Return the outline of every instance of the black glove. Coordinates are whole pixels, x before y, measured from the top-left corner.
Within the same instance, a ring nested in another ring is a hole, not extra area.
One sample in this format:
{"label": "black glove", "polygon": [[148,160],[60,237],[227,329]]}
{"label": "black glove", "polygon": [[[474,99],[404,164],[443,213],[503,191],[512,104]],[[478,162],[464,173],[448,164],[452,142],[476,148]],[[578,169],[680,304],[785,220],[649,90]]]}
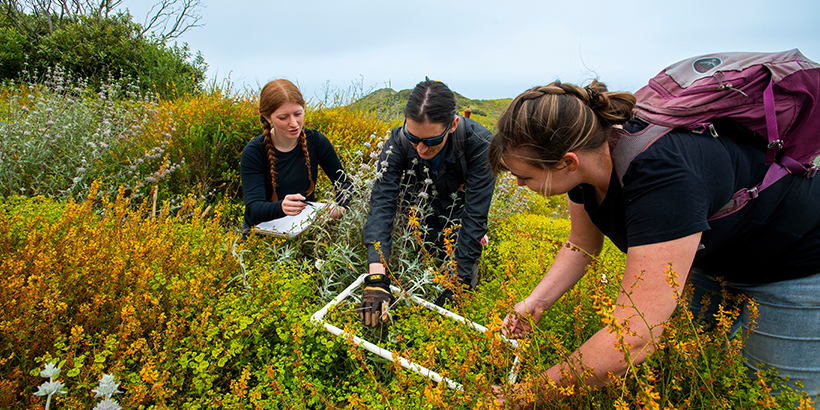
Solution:
{"label": "black glove", "polygon": [[361,316],[362,320],[366,326],[376,327],[379,323],[379,319],[385,323],[388,319],[387,310],[394,303],[395,299],[390,290],[390,278],[383,274],[370,274],[364,279],[365,287],[362,295],[361,310]]}
{"label": "black glove", "polygon": [[434,303],[437,306],[442,307],[446,304],[451,307],[456,305],[453,292],[449,289],[445,289],[437,298]]}
{"label": "black glove", "polygon": [[[449,288],[445,288],[435,301],[434,304],[440,307],[445,307],[445,304],[451,307],[457,306],[460,299],[459,295],[454,294],[454,291]],[[464,292],[472,290],[471,286],[462,282],[460,277],[455,285],[462,288]]]}

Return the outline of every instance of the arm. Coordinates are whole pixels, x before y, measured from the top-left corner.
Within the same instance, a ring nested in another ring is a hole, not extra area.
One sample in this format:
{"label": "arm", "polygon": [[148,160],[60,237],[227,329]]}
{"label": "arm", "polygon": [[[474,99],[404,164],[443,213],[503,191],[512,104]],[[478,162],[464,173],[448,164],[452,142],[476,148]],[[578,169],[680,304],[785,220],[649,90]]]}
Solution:
{"label": "arm", "polygon": [[[662,334],[662,324],[671,316],[677,305],[676,293],[681,292],[699,244],[701,232],[682,238],[660,243],[628,248],[626,267],[621,289],[612,314],[613,323],[600,330],[562,362],[547,370],[545,376],[560,386],[582,382],[592,386],[602,386],[608,382],[608,374],[623,375],[632,364],[638,364],[654,351],[654,346]],[[680,277],[675,288],[668,282],[665,272],[671,263]],[[591,369],[591,374],[584,380],[577,379],[587,369]],[[617,349],[627,347],[628,361],[624,353]],[[629,327],[629,331],[617,329]]]}
{"label": "arm", "polygon": [[[336,203],[339,207],[334,207],[330,216],[335,219],[340,217],[349,204],[350,200],[350,192],[352,186],[333,146],[329,139],[318,131],[313,131],[316,135],[316,156],[319,165],[331,181],[336,192]],[[314,175],[314,184],[318,179],[318,175]]]}
{"label": "arm", "polygon": [[[367,260],[369,264],[370,273],[384,273],[385,269],[382,263],[382,257],[386,262],[390,257],[392,242],[391,234],[397,208],[397,203],[400,192],[400,185],[403,172],[405,153],[394,129],[391,136],[385,144],[379,158],[378,171],[382,176],[375,180],[371,194],[368,218],[363,229],[363,239],[367,249]],[[375,248],[375,243],[379,243],[379,250]],[[381,166],[387,160],[387,167]]]}
{"label": "arm", "polygon": [[597,256],[602,248],[604,236],[591,221],[582,204],[578,204],[570,201],[570,209],[571,227],[568,241],[570,246],[565,246],[561,248],[554,261],[542,279],[527,298],[515,305],[514,312],[508,315],[504,320],[502,329],[505,335],[514,336],[521,336],[530,331],[532,326],[538,323],[544,311],[550,307],[584,275],[586,266],[593,260],[589,255]]}
{"label": "arm", "polygon": [[[475,134],[469,139],[476,145],[465,153],[467,169],[467,178],[464,185],[464,208],[461,219],[461,226],[458,236],[455,257],[457,270],[459,277],[471,277],[482,252],[480,241],[487,231],[487,220],[491,203],[496,180],[489,166],[488,159],[489,142],[493,136],[486,129],[474,126],[471,131]],[[469,122],[464,126],[470,126]]]}

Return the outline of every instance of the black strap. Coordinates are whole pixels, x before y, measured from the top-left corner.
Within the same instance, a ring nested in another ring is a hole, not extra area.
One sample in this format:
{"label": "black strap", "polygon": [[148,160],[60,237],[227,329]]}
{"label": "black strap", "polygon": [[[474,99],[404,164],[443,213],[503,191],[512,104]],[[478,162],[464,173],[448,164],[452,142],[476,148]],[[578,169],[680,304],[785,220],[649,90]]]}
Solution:
{"label": "black strap", "polygon": [[365,285],[382,284],[386,285],[388,289],[391,283],[390,278],[385,274],[370,274],[365,277],[364,281]]}

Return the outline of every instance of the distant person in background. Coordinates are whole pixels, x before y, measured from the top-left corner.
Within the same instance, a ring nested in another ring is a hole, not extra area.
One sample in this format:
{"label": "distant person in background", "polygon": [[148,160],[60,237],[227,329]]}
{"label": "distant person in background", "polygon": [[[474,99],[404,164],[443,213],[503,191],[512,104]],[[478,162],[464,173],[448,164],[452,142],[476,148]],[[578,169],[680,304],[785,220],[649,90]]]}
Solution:
{"label": "distant person in background", "polygon": [[305,201],[315,201],[314,190],[320,166],[337,188],[336,205],[330,212],[330,217],[339,218],[345,210],[346,198],[345,191],[350,185],[336,152],[328,138],[316,130],[303,129],[306,104],[299,90],[291,81],[281,79],[268,82],[261,91],[259,101],[259,113],[264,132],[249,142],[242,151],[240,168],[245,207],[242,232],[247,232],[256,224],[290,215],[299,215],[307,205]]}
{"label": "distant person in background", "polygon": [[[476,286],[478,261],[482,252],[481,242],[487,231],[487,219],[495,181],[487,160],[487,154],[492,134],[477,122],[458,116],[455,95],[444,83],[427,79],[414,86],[404,110],[405,122],[403,126],[394,128],[381,153],[378,172],[382,175],[374,183],[370,201],[370,210],[363,234],[368,253],[369,270],[362,299],[362,318],[366,325],[373,326],[386,319],[385,311],[391,300],[390,281],[384,263],[390,261],[393,225],[397,212],[409,212],[411,204],[426,203],[430,205],[432,213],[419,216],[419,222],[429,228],[424,239],[434,244],[443,257],[444,239],[440,234],[448,226],[459,223],[455,243],[455,259],[458,282],[467,290]],[[453,292],[447,288],[434,302],[440,306],[454,301]]]}

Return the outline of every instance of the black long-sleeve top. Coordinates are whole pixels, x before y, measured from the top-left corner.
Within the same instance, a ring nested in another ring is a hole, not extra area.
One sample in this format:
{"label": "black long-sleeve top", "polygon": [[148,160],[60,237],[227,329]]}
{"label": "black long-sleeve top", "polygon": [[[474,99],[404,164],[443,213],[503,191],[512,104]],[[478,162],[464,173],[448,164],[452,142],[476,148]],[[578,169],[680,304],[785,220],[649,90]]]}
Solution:
{"label": "black long-sleeve top", "polygon": [[[263,136],[259,135],[249,142],[243,150],[241,157],[240,171],[245,205],[244,226],[248,227],[267,221],[285,216],[281,204],[282,200],[286,195],[298,193],[304,195],[308,201],[315,201],[315,194],[305,195],[310,185],[303,150],[298,146],[287,153],[275,149],[277,193],[278,201],[271,201],[273,189],[269,162]],[[341,187],[336,193],[337,205],[346,206],[348,196],[343,192],[351,187],[334,148],[328,138],[316,130],[305,129],[307,149],[309,153],[312,179],[315,185],[318,177],[318,166],[322,168],[334,185]]]}

